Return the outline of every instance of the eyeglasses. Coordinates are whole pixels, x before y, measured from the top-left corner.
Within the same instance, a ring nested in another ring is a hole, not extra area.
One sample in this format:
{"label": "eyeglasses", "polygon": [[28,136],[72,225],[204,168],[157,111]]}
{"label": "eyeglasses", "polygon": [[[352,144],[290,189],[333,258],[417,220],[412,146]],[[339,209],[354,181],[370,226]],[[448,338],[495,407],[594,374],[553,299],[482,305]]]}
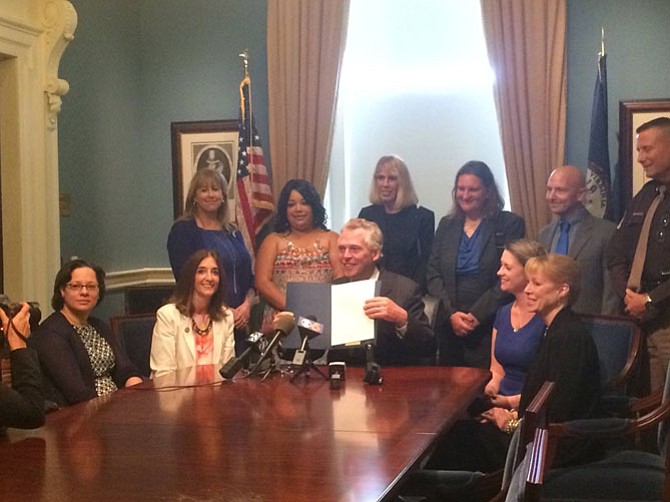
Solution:
{"label": "eyeglasses", "polygon": [[99,285],[94,283],[85,284],[75,283],[69,283],[65,286],[70,290],[73,291],[78,292],[82,291],[85,287],[88,291],[98,291],[99,287]]}

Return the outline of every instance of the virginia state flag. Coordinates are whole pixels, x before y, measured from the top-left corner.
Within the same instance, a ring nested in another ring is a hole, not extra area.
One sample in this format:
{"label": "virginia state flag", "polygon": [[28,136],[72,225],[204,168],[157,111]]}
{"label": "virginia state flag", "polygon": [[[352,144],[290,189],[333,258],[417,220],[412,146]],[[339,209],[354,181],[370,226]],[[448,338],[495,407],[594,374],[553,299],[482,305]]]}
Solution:
{"label": "virginia state flag", "polygon": [[588,157],[587,178],[588,193],[586,203],[589,210],[595,217],[611,217],[612,211],[610,168],[608,141],[608,116],[607,93],[606,55],[604,51],[598,55],[598,69],[593,99]]}

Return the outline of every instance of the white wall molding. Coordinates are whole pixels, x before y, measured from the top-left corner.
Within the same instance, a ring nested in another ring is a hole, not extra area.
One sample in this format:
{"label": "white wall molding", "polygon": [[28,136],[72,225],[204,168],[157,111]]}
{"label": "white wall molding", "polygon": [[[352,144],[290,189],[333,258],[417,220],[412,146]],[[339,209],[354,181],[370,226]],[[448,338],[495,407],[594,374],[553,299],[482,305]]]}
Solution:
{"label": "white wall molding", "polygon": [[175,284],[174,277],[171,268],[142,268],[140,269],[119,271],[107,273],[105,279],[106,291],[116,291],[133,286],[166,286]]}

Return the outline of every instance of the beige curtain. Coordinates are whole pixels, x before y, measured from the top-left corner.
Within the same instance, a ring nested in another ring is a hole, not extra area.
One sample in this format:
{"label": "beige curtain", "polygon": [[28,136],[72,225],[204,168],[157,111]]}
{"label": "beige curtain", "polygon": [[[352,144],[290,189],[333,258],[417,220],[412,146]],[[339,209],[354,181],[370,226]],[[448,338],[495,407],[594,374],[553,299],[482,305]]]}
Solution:
{"label": "beige curtain", "polygon": [[544,197],[547,179],[552,169],[563,164],[564,154],[566,115],[566,0],[481,0],[483,22],[490,61],[496,73],[495,97],[509,187],[512,210],[524,218],[528,235],[535,238],[539,229],[551,220],[551,215]]}
{"label": "beige curtain", "polygon": [[349,7],[349,0],[269,0],[267,15],[267,42],[270,150],[274,193],[278,194],[287,180],[294,178],[303,178],[311,181],[323,196],[326,186],[337,95],[338,82],[345,42]]}

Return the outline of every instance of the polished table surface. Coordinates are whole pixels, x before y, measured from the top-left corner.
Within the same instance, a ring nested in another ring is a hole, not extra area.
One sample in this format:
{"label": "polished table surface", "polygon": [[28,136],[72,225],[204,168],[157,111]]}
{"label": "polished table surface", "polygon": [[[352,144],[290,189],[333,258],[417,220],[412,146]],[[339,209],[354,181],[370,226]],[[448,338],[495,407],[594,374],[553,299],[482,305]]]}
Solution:
{"label": "polished table surface", "polygon": [[449,428],[489,379],[489,371],[466,368],[426,367],[383,369],[384,383],[380,387],[363,384],[361,368],[348,368],[346,381],[340,390],[330,390],[328,382],[316,377],[299,376],[292,384],[287,376],[274,375],[262,382],[257,377],[223,382],[213,366],[178,371],[150,382],[49,414],[45,427],[32,431],[9,429],[4,437],[0,436],[0,500],[61,501],[102,500],[152,500],[169,501],[216,500],[236,502],[287,501],[343,501],[360,502],[391,499],[402,477],[421,462],[438,436]]}

